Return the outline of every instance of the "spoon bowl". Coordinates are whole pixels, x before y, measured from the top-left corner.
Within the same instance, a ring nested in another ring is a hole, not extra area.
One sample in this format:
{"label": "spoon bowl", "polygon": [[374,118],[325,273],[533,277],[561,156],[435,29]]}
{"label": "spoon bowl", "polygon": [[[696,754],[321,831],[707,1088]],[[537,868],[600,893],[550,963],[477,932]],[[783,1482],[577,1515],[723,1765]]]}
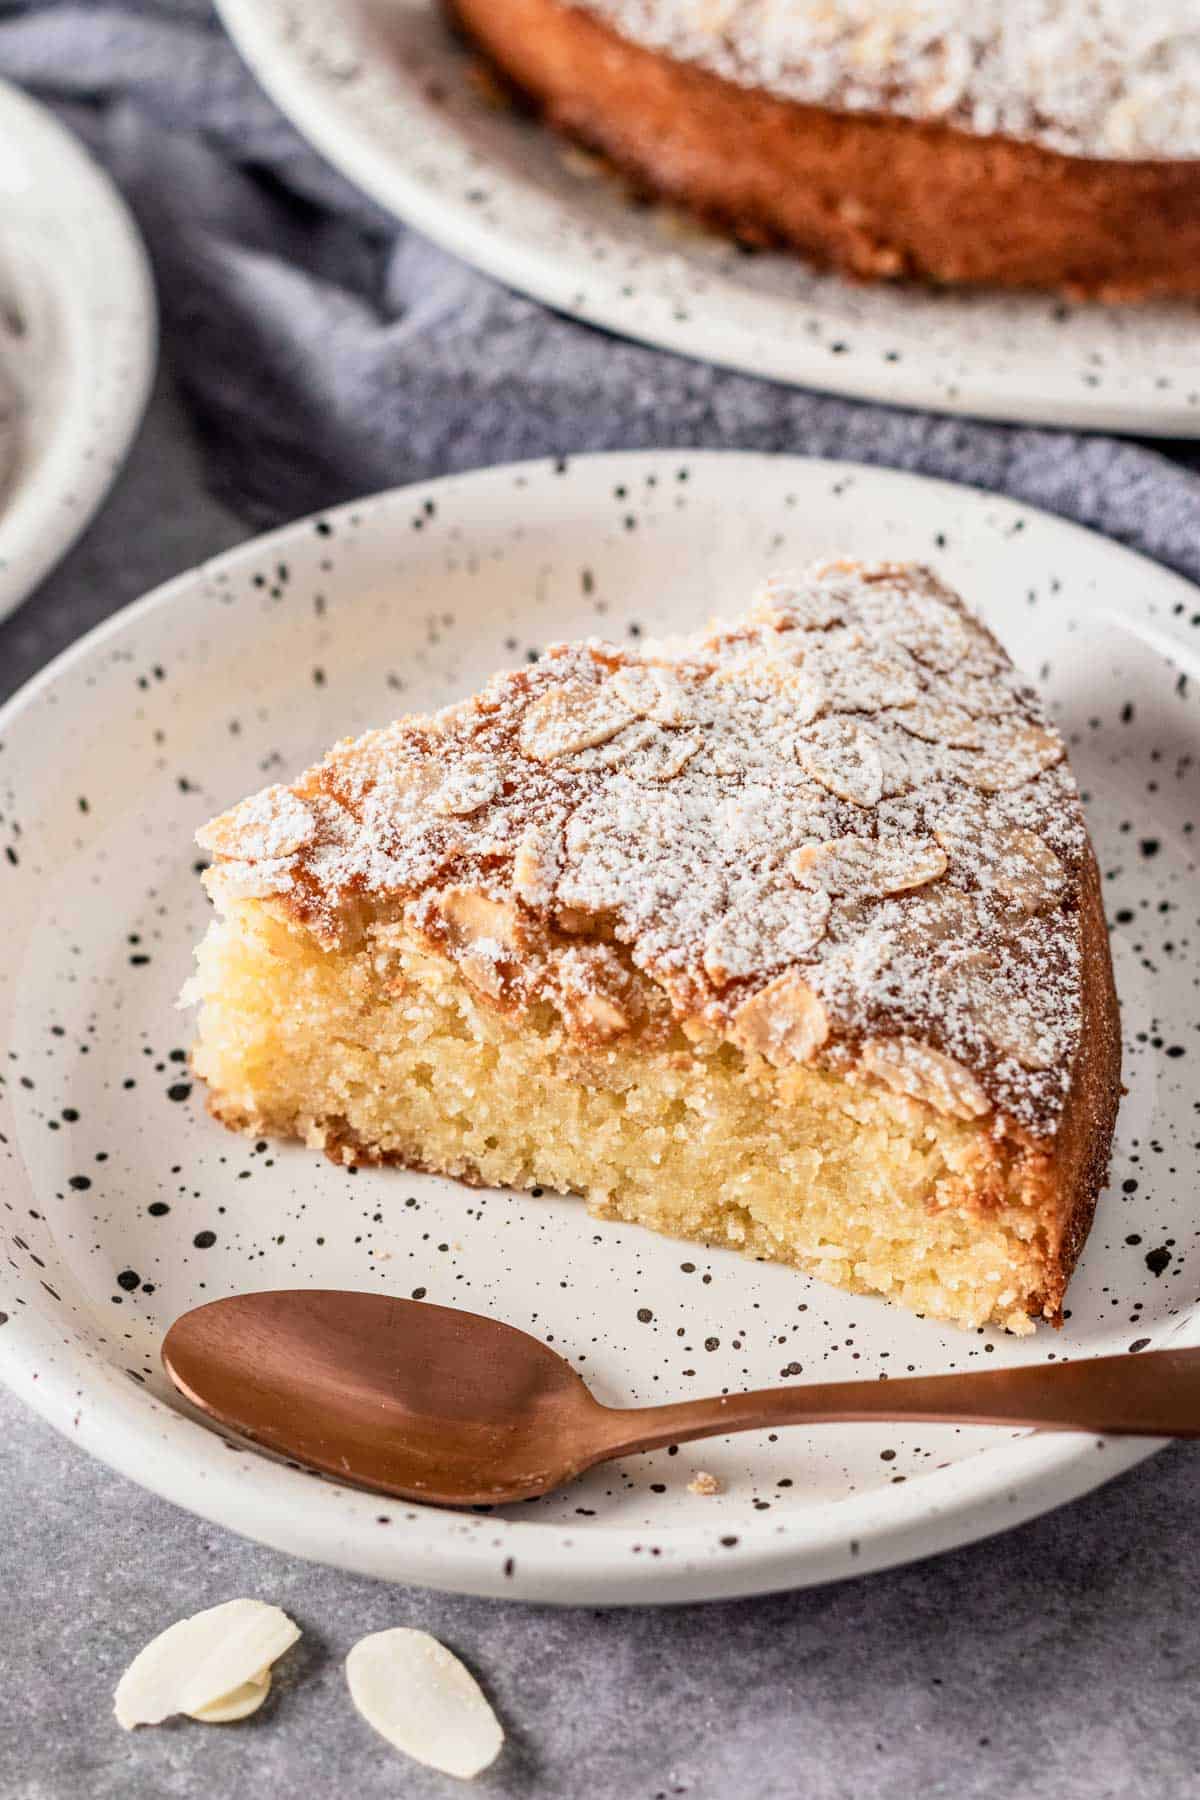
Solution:
{"label": "spoon bowl", "polygon": [[482,1503],[538,1496],[581,1472],[606,1453],[597,1448],[606,1413],[565,1359],[537,1339],[507,1324],[433,1304],[338,1290],[283,1290],[222,1299],[189,1311],[169,1330],[161,1352],[169,1375],[182,1394],[219,1422],[265,1447],[327,1473],[381,1491],[442,1504]]}
{"label": "spoon bowl", "polygon": [[1165,1350],[939,1376],[790,1386],[645,1408],[601,1406],[565,1358],[535,1337],[497,1320],[428,1303],[350,1291],[303,1289],[252,1293],[210,1302],[181,1316],[167,1333],[161,1356],[181,1394],[218,1423],[272,1451],[352,1484],[410,1499],[449,1505],[499,1504],[540,1496],[609,1458],[703,1437],[788,1424],[882,1420],[1015,1425],[1155,1437],[1200,1436],[1200,1349]]}

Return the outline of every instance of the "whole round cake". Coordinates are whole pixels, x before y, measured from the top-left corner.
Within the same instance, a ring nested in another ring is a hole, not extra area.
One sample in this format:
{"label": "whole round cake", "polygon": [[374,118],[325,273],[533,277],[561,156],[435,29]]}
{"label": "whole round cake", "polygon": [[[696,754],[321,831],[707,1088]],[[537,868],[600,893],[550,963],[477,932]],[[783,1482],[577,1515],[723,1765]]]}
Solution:
{"label": "whole round cake", "polygon": [[786,245],[857,278],[1050,287],[1072,296],[1117,301],[1200,294],[1200,6],[1189,0],[830,0],[447,0],[462,27],[501,72],[563,133],[600,152],[650,192],[682,203],[750,243]]}

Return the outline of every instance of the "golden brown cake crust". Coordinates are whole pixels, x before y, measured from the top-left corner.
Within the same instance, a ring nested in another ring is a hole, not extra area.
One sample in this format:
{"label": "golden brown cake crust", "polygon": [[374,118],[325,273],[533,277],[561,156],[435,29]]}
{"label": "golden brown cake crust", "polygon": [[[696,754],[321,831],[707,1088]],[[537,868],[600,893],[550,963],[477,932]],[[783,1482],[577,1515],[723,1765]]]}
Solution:
{"label": "golden brown cake crust", "polygon": [[600,152],[647,191],[676,201],[754,244],[783,244],[857,279],[922,277],[942,283],[1052,288],[1069,296],[1121,301],[1200,294],[1200,161],[1066,155],[1037,143],[981,134],[919,119],[814,106],[739,83],[628,39],[592,14],[556,0],[448,0],[454,17],[495,66],[564,134]]}
{"label": "golden brown cake crust", "polygon": [[1090,848],[1081,881],[1080,904],[1082,963],[1082,1027],[1079,1046],[1071,1071],[1070,1091],[1054,1145],[1055,1192],[1048,1215],[1056,1221],[1050,1237],[1048,1263],[1054,1275],[1038,1309],[1055,1323],[1061,1325],[1063,1296],[1091,1226],[1099,1194],[1105,1184],[1121,1091],[1121,1030],[1098,868]]}

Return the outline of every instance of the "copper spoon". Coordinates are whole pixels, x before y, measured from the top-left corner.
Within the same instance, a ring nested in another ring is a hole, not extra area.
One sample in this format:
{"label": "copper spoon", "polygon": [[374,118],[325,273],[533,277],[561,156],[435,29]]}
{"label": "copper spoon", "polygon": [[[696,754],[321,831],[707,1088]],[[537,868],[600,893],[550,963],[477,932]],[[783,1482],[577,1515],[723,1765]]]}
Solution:
{"label": "copper spoon", "polygon": [[568,1361],[541,1341],[500,1321],[436,1305],[359,1292],[302,1289],[251,1293],[212,1302],[185,1313],[169,1330],[161,1352],[169,1375],[183,1394],[218,1423],[280,1454],[359,1486],[414,1500],[453,1505],[511,1502],[542,1495],[605,1460],[674,1443],[751,1429],[840,1421],[908,1421],[1041,1427],[1157,1437],[1200,1437],[1200,1349],[1169,1350],[960,1374],[782,1387],[650,1407],[615,1409],[598,1403]]}

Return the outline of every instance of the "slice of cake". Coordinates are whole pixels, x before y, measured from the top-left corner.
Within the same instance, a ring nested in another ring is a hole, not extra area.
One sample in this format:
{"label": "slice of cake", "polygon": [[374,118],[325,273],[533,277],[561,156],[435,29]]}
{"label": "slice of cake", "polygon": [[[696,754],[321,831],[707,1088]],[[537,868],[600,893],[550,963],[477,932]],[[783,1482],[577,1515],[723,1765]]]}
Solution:
{"label": "slice of cake", "polygon": [[298,1137],[343,1162],[395,1162],[480,1183],[580,1192],[594,1213],[794,1265],[833,1284],[967,1325],[1055,1322],[1105,1174],[1118,1096],[1118,1020],[1097,872],[1063,745],[994,637],[925,569],[841,562],[769,584],[745,618],[672,643],[629,650],[594,641],[551,648],[538,664],[496,676],[475,699],[344,742],[294,785],[268,787],[199,833],[215,860],[204,878],[217,910],[187,996],[202,1006],[193,1060],[217,1116],[233,1128]]}
{"label": "slice of cake", "polygon": [[1191,0],[749,0],[445,0],[461,29],[554,126],[629,174],[639,188],[681,203],[752,244],[782,244],[860,279],[926,278],[941,283],[1044,287],[1113,301],[1200,293],[1200,11]]}

